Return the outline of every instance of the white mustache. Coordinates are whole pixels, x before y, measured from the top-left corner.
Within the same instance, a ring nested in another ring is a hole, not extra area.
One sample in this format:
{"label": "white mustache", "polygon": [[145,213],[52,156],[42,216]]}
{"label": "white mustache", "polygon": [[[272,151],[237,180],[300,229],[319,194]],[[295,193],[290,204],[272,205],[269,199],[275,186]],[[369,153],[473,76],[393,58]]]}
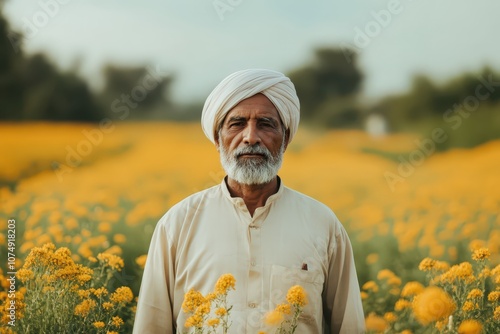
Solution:
{"label": "white mustache", "polygon": [[235,148],[234,156],[236,159],[245,154],[256,154],[263,155],[268,160],[272,158],[272,155],[270,151],[266,148],[262,146],[258,145],[255,146],[248,146],[236,149]]}

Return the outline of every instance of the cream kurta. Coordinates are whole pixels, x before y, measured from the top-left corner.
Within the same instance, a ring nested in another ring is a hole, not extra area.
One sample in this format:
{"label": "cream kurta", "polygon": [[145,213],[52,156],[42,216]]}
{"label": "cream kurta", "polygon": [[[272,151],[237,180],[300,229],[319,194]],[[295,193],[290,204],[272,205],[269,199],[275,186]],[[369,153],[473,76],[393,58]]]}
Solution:
{"label": "cream kurta", "polygon": [[173,207],[161,218],[154,232],[142,281],[134,327],[134,334],[185,332],[184,324],[186,317],[181,308],[185,292],[193,288],[205,294],[212,291],[219,276],[229,272],[236,278],[236,290],[229,292],[228,301],[233,307],[230,318],[233,322],[229,333],[240,334],[257,334],[262,328],[262,316],[278,304],[285,302],[286,293],[291,286],[299,284],[305,288],[308,295],[309,304],[305,307],[296,334],[340,333],[347,334],[363,333],[364,329],[364,318],[351,245],[345,230],[335,215],[328,207],[317,201],[282,185],[277,193],[269,197],[265,206],[257,209],[251,217],[242,199],[231,197],[224,181],[218,185],[190,196]]}

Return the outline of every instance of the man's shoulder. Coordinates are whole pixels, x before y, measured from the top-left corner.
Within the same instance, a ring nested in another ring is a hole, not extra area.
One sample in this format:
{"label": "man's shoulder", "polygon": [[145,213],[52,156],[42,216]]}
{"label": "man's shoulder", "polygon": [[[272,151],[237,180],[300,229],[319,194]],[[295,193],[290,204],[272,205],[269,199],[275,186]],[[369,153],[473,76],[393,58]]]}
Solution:
{"label": "man's shoulder", "polygon": [[220,184],[208,188],[196,192],[186,197],[175,204],[166,212],[170,212],[183,211],[195,209],[199,207],[203,202],[213,199],[217,198],[222,195],[220,187],[221,188]]}
{"label": "man's shoulder", "polygon": [[300,207],[300,209],[309,208],[314,211],[318,213],[322,213],[326,215],[332,216],[336,218],[334,213],[330,207],[316,199],[310,196],[293,189],[285,186],[284,189],[284,197],[288,200],[293,201],[294,205]]}

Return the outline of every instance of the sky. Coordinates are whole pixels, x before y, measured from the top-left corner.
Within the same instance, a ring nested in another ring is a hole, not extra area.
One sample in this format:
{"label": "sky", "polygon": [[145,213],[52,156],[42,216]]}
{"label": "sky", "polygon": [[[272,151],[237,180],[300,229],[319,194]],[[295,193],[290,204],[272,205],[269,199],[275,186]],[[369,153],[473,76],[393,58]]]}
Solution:
{"label": "sky", "polygon": [[415,74],[424,73],[440,83],[465,71],[479,71],[485,64],[500,70],[500,48],[495,31],[500,31],[500,2],[491,0],[320,0],[307,2],[303,0],[145,0],[141,1],[123,0],[7,0],[4,11],[13,29],[24,34],[23,46],[26,53],[45,52],[61,69],[69,69],[79,63],[79,72],[97,90],[102,84],[101,70],[106,64],[129,65],[148,65],[175,76],[172,96],[176,101],[185,102],[204,99],[218,82],[232,72],[246,68],[271,68],[285,73],[311,62],[318,47],[353,47],[358,59],[358,64],[365,76],[361,95],[369,101],[386,95],[403,92],[408,89]]}

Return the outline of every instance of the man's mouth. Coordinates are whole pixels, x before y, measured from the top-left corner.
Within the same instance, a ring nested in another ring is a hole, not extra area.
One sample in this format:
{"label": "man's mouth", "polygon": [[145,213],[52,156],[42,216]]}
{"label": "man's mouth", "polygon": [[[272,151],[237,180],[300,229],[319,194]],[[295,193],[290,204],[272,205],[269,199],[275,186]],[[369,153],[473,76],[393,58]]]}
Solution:
{"label": "man's mouth", "polygon": [[238,155],[238,158],[242,157],[245,158],[265,158],[265,155],[257,153],[244,153],[246,154],[242,154]]}

